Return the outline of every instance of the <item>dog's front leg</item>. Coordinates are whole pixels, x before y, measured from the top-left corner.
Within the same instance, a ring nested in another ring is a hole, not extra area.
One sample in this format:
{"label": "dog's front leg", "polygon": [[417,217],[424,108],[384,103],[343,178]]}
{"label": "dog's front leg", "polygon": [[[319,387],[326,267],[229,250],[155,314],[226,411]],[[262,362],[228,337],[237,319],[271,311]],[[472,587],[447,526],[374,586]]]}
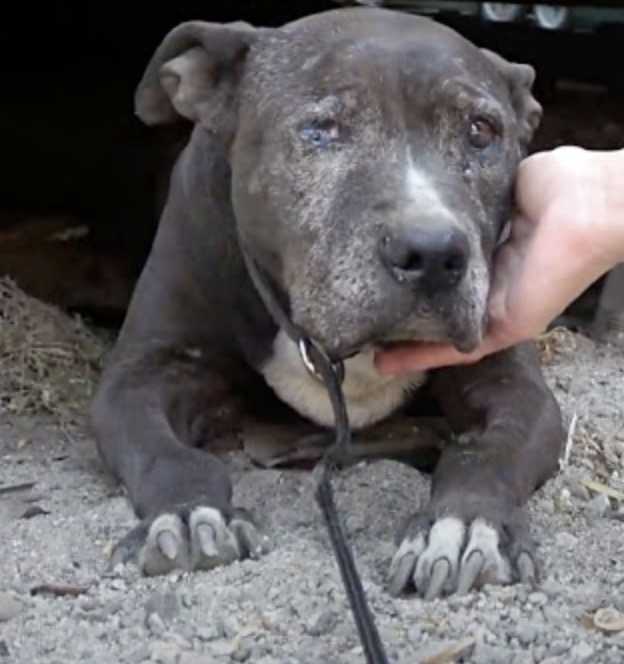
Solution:
{"label": "dog's front leg", "polygon": [[161,349],[147,352],[131,360],[123,359],[113,363],[104,376],[92,407],[92,422],[100,453],[107,466],[123,484],[141,523],[120,542],[113,555],[114,562],[136,557],[143,572],[150,575],[166,573],[174,568],[187,569],[209,568],[263,552],[266,543],[247,514],[232,507],[230,478],[222,461],[208,452],[193,448],[196,444],[208,442],[225,429],[236,427],[238,412],[227,370],[217,368],[183,352]]}
{"label": "dog's front leg", "polygon": [[433,598],[442,593],[463,592],[486,583],[507,583],[515,580],[528,581],[535,577],[537,568],[524,507],[529,497],[556,469],[560,449],[564,438],[558,405],[543,379],[534,347],[526,344],[487,358],[474,366],[449,368],[438,372],[433,378],[433,391],[457,435],[456,441],[444,450],[433,475],[430,501],[424,510],[409,520],[400,537],[400,545],[391,565],[391,590],[397,594],[413,582],[418,592]]}

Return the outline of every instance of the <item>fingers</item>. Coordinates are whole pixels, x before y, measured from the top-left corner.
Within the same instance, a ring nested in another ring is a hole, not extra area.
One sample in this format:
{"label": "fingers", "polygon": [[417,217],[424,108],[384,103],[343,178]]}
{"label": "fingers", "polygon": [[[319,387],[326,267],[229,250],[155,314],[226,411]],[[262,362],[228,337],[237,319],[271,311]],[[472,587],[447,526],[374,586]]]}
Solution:
{"label": "fingers", "polygon": [[375,357],[375,365],[379,372],[386,375],[408,373],[457,364],[471,364],[481,359],[484,355],[482,347],[471,353],[461,353],[451,345],[441,344],[417,343],[419,344],[406,344],[393,349],[377,353]]}

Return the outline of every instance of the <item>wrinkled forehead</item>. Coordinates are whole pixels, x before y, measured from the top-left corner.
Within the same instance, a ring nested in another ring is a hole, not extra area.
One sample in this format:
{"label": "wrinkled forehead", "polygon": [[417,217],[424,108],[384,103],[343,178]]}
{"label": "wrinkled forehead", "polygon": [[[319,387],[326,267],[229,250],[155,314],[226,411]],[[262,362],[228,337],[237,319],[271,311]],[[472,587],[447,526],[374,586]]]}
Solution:
{"label": "wrinkled forehead", "polygon": [[271,106],[280,105],[283,110],[302,103],[322,103],[330,113],[342,107],[372,105],[390,108],[403,100],[412,106],[448,101],[454,104],[478,97],[506,106],[509,102],[507,87],[499,72],[477,48],[452,31],[430,21],[409,20],[420,18],[407,15],[405,24],[395,20],[360,22],[319,32],[307,26],[285,31],[273,37],[256,57],[253,86],[258,97]]}

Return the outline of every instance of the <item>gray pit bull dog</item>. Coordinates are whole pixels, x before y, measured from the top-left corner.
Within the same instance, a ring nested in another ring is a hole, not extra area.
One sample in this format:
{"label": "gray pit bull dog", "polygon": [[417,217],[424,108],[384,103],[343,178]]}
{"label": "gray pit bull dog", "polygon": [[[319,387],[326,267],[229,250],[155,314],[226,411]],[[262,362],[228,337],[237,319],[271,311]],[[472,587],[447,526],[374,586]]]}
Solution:
{"label": "gray pit bull dog", "polygon": [[249,277],[242,250],[253,256],[291,320],[322,345],[332,359],[345,359],[344,391],[353,428],[362,429],[413,403],[426,388],[459,437],[442,452],[433,474],[430,503],[404,526],[390,571],[390,590],[396,594],[411,586],[427,597],[534,577],[537,569],[523,506],[533,491],[554,471],[563,437],[559,409],[543,380],[532,345],[517,347],[468,366],[397,378],[380,377],[373,364],[376,349],[400,340],[449,341],[466,351],[476,347],[483,333],[492,257],[511,210],[514,175],[542,112],[531,94],[534,70],[475,47],[453,31],[428,19],[380,9],[348,8],[317,14],[276,29],[255,29],[245,24],[184,23],[173,30],[158,48],[136,92],[137,115],[150,126],[186,119],[194,123],[191,137],[173,169],[169,194],[152,251],[137,286],[119,338],[93,404],[92,419],[101,457],[126,488],[141,523],[120,544],[121,556],[136,555],[145,574],[165,573],[173,569],[205,569],[264,552],[267,540],[250,516],[231,505],[231,483],[222,460],[204,448],[222,432],[234,428],[246,411],[275,401],[324,428],[334,424],[329,401],[322,384],[306,370],[295,345],[275,323]]}

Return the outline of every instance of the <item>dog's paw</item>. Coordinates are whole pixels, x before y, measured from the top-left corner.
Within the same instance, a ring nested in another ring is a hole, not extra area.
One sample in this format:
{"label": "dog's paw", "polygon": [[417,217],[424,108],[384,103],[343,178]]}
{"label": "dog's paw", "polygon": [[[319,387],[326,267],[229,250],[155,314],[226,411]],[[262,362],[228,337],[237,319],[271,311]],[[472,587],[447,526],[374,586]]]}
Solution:
{"label": "dog's paw", "polygon": [[129,533],[115,548],[111,560],[113,566],[121,562],[135,560],[144,574],[150,576],[165,574],[173,570],[206,570],[246,558],[256,559],[270,550],[268,537],[262,533],[245,512],[238,510],[228,519],[217,509],[202,505],[163,513],[147,522],[143,522]]}
{"label": "dog's paw", "polygon": [[533,544],[525,528],[519,525],[524,519],[516,518],[501,524],[494,524],[479,517],[468,523],[457,517],[447,516],[434,520],[418,514],[409,521],[391,564],[389,587],[391,593],[396,596],[411,588],[427,600],[454,593],[462,594],[486,584],[507,584],[517,581],[534,585],[537,577],[537,567]]}

